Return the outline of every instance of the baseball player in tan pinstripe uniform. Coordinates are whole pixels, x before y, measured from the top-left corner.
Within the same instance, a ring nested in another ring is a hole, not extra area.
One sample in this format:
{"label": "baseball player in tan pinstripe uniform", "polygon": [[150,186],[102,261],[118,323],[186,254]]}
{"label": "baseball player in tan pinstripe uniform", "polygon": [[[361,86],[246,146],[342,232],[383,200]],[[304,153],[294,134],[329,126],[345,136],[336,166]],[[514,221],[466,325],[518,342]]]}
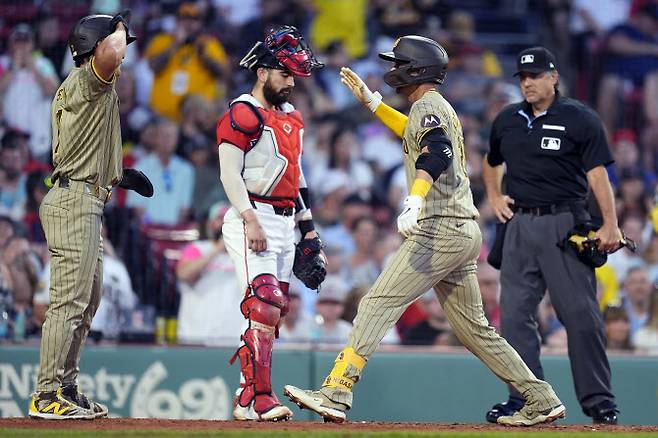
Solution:
{"label": "baseball player in tan pinstripe uniform", "polygon": [[48,419],[91,419],[107,415],[108,408],[90,400],[77,390],[78,365],[82,346],[87,336],[92,319],[101,299],[102,267],[101,221],[104,205],[109,200],[113,184],[135,190],[146,196],[152,195],[152,187],[144,175],[131,169],[122,170],[122,153],[118,101],[114,86],[127,44],[135,40],[128,33],[129,11],[114,16],[96,15],[83,18],[73,28],[69,37],[69,43],[76,66],[58,89],[52,107],[54,185],[45,197],[40,207],[40,215],[51,256],[50,304],[42,330],[40,365],[37,387],[29,406],[29,416]]}
{"label": "baseball player in tan pinstripe uniform", "polygon": [[311,409],[329,421],[341,422],[346,419],[345,411],[352,406],[352,387],[359,379],[367,360],[373,353],[386,332],[394,325],[408,305],[430,288],[434,288],[456,335],[462,343],[489,367],[498,377],[515,387],[526,397],[529,408],[499,419],[500,424],[526,426],[549,422],[565,416],[565,409],[549,384],[536,378],[511,346],[490,327],[484,314],[476,273],[476,263],[481,244],[481,234],[477,223],[478,213],[473,203],[465,163],[463,134],[456,113],[436,89],[445,77],[448,57],[444,49],[434,41],[420,36],[406,36],[396,41],[392,52],[382,53],[380,57],[396,64],[384,77],[385,82],[407,98],[412,105],[408,119],[382,102],[379,93],[371,93],[361,79],[348,68],[341,69],[342,82],[390,128],[403,139],[405,169],[411,192],[404,202],[404,209],[398,218],[398,229],[407,238],[361,302],[347,346],[339,354],[332,370],[319,391],[306,391],[287,384],[283,392],[300,407]]}

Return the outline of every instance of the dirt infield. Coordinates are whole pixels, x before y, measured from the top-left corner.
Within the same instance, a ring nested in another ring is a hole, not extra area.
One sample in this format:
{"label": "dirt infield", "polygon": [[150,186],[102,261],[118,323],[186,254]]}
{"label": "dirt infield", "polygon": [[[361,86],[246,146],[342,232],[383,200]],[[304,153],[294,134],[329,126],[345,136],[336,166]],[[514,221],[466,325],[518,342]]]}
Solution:
{"label": "dirt infield", "polygon": [[[286,431],[351,430],[364,432],[375,431],[481,431],[510,430],[503,426],[484,424],[411,423],[363,422],[349,422],[342,424],[325,424],[321,422],[293,421],[279,423],[193,420],[140,419],[112,418],[93,420],[76,420],[58,421],[38,420],[27,418],[0,418],[0,428],[27,428],[91,430],[149,430],[160,429],[192,431],[197,430],[247,430],[251,429],[264,430],[270,429]],[[534,431],[548,431],[581,432],[598,430],[612,432],[653,432],[658,433],[658,426],[632,426],[566,425],[554,424],[552,425],[536,426],[530,429]]]}

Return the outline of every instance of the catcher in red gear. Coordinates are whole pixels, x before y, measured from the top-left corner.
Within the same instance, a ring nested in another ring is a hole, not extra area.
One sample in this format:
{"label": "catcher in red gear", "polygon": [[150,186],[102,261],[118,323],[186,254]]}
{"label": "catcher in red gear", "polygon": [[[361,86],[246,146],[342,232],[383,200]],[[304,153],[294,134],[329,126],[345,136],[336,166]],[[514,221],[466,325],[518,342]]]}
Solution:
{"label": "catcher in red gear", "polygon": [[313,224],[308,191],[301,164],[304,123],[301,114],[288,102],[297,77],[309,77],[314,69],[322,67],[296,28],[285,26],[270,31],[264,42],[257,42],[242,60],[239,65],[254,72],[256,81],[250,94],[243,94],[231,102],[229,109],[217,123],[217,132],[222,182],[232,207],[225,215],[223,234],[227,249],[236,267],[236,272],[245,296],[240,309],[249,325],[241,337],[242,343],[230,363],[239,357],[241,366],[241,383],[235,397],[234,418],[238,420],[279,421],[291,418],[292,412],[278,400],[271,387],[271,366],[273,342],[277,335],[280,319],[286,314],[288,306],[288,288],[295,258],[295,225],[300,229],[301,237],[295,271],[308,286],[317,288],[324,278],[326,262],[321,251],[322,246]]}

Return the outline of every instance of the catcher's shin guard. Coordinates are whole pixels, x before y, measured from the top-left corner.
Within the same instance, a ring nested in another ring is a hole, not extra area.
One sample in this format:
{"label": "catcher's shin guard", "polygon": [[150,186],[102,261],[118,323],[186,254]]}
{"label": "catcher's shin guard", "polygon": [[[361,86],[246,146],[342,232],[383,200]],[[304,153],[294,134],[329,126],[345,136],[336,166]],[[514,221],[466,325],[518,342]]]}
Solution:
{"label": "catcher's shin guard", "polygon": [[[245,318],[249,320],[249,326],[241,338],[244,343],[236,352],[230,361],[231,365],[235,361],[236,356],[240,358],[241,370],[244,380],[236,400],[236,409],[253,407],[257,418],[239,418],[241,419],[276,420],[287,419],[292,413],[283,405],[272,392],[271,383],[271,367],[272,351],[276,328],[281,317],[282,311],[287,305],[288,298],[280,289],[278,280],[271,274],[262,274],[253,280],[247,297],[241,302],[241,310]],[[273,418],[269,418],[268,414],[273,412]]]}

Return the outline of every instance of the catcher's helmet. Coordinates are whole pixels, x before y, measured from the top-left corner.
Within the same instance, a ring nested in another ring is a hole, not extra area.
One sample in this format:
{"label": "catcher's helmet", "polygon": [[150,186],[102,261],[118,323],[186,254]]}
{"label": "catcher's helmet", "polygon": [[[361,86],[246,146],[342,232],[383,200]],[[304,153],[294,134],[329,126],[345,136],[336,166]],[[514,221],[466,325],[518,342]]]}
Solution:
{"label": "catcher's helmet", "polygon": [[264,42],[257,42],[240,62],[240,66],[254,71],[259,67],[287,70],[296,76],[307,77],[311,75],[312,70],[323,67],[322,63],[318,62],[309,46],[295,27],[286,25],[270,31]]}
{"label": "catcher's helmet", "polygon": [[446,75],[449,58],[444,48],[433,40],[422,36],[410,35],[399,38],[395,43],[392,52],[379,53],[379,57],[387,61],[395,62],[395,67],[384,75],[384,81],[390,86],[394,88],[423,83],[432,82],[442,84]]}
{"label": "catcher's helmet", "polygon": [[[93,52],[98,42],[110,35],[115,30],[110,28],[113,17],[109,15],[102,15],[90,15],[82,18],[78,22],[71,30],[69,35],[68,44],[74,60],[80,59],[88,55]],[[136,37],[129,35],[127,37],[127,45],[136,40]]]}

